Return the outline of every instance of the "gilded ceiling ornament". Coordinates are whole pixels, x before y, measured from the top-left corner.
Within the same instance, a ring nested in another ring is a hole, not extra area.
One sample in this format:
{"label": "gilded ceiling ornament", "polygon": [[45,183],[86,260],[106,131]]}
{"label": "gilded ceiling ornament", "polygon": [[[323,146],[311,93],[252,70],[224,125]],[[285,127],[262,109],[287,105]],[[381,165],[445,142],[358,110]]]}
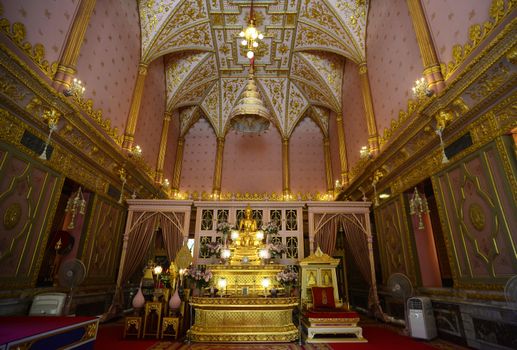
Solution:
{"label": "gilded ceiling ornament", "polygon": [[20,222],[22,209],[21,211],[21,205],[18,203],[11,203],[13,204],[9,205],[5,211],[3,219],[3,225],[6,230],[10,230],[14,228]]}
{"label": "gilded ceiling ornament", "polygon": [[284,132],[284,135],[290,135],[298,121],[302,116],[308,106],[308,101],[304,97],[300,90],[292,83],[290,83],[288,96],[289,100],[287,104],[288,107]]}

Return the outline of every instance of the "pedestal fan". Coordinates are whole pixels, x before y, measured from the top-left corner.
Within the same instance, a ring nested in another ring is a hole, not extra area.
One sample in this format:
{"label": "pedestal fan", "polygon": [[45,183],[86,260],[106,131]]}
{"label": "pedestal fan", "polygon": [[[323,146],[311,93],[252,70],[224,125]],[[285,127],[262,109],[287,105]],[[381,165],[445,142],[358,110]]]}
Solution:
{"label": "pedestal fan", "polygon": [[58,278],[60,286],[67,288],[69,288],[69,292],[63,313],[65,315],[69,314],[72,303],[74,288],[80,285],[83,281],[86,275],[86,270],[84,265],[82,261],[78,259],[74,259],[65,262],[60,266],[58,274]]}
{"label": "pedestal fan", "polygon": [[407,304],[407,299],[413,295],[413,288],[411,282],[408,277],[404,274],[400,273],[395,273],[389,276],[387,284],[388,290],[393,299],[397,300],[402,302],[404,306],[404,311],[405,327],[404,332],[407,336],[409,333],[408,315]]}

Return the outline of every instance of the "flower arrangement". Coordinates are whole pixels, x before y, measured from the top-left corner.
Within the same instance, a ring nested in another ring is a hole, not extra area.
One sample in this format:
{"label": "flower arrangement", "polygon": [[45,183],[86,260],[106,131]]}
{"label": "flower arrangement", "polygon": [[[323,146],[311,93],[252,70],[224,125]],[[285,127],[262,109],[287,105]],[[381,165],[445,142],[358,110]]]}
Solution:
{"label": "flower arrangement", "polygon": [[279,230],[279,226],[277,222],[278,221],[270,221],[272,222],[265,223],[261,228],[264,232],[264,233],[270,235],[268,234],[274,235],[278,234]]}
{"label": "flower arrangement", "polygon": [[217,226],[216,230],[217,232],[221,232],[224,236],[225,235],[229,234],[233,227],[233,225],[232,225],[227,222],[220,222]]}
{"label": "flower arrangement", "polygon": [[272,243],[268,243],[266,246],[266,247],[269,251],[272,258],[281,257],[282,254],[287,252],[287,249],[285,245],[284,245],[280,242],[274,242]]}
{"label": "flower arrangement", "polygon": [[204,268],[200,268],[193,265],[189,265],[191,266],[185,271],[185,275],[189,280],[194,282],[195,283],[197,288],[204,288],[208,287],[213,276],[212,272],[208,269]]}
{"label": "flower arrangement", "polygon": [[202,250],[204,254],[210,256],[210,257],[214,256],[218,258],[220,257],[223,246],[222,244],[216,241],[213,241],[203,246]]}
{"label": "flower arrangement", "polygon": [[281,283],[284,287],[288,287],[296,285],[298,281],[298,273],[292,269],[287,268],[277,273],[276,277],[277,281]]}

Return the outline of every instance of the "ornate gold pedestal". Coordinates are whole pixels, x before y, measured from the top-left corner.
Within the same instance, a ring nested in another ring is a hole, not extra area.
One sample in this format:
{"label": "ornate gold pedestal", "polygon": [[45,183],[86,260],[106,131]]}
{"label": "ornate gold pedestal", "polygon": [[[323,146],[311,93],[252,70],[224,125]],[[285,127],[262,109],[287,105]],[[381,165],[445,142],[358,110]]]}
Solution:
{"label": "ornate gold pedestal", "polygon": [[193,297],[190,303],[195,311],[195,321],[189,332],[190,340],[198,342],[289,342],[298,339],[298,330],[292,321],[292,310],[298,307],[299,298],[291,297],[281,298],[243,297]]}

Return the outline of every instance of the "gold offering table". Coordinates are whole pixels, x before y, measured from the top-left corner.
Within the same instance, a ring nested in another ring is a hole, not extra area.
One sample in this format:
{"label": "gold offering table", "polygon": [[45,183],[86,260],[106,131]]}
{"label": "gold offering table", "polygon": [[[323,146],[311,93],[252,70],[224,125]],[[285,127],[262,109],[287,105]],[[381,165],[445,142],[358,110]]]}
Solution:
{"label": "gold offering table", "polygon": [[[299,305],[299,298],[286,296],[281,293],[282,289],[276,280],[276,275],[284,266],[275,264],[257,265],[240,264],[242,265],[206,265],[213,272],[213,284],[219,288],[218,295],[214,297],[191,297],[190,305],[195,310],[194,324],[190,329],[189,333],[191,341],[204,342],[287,342],[297,340],[299,331],[292,321],[292,311]],[[272,288],[279,290],[279,297],[272,298],[270,292]],[[264,278],[269,281],[268,286],[264,286]]]}
{"label": "gold offering table", "polygon": [[289,342],[298,339],[298,330],[292,321],[292,310],[298,307],[299,299],[295,297],[280,297],[276,298],[252,296],[238,296],[236,297],[193,297],[190,303],[195,311],[195,322],[189,331],[190,340],[200,342]]}

